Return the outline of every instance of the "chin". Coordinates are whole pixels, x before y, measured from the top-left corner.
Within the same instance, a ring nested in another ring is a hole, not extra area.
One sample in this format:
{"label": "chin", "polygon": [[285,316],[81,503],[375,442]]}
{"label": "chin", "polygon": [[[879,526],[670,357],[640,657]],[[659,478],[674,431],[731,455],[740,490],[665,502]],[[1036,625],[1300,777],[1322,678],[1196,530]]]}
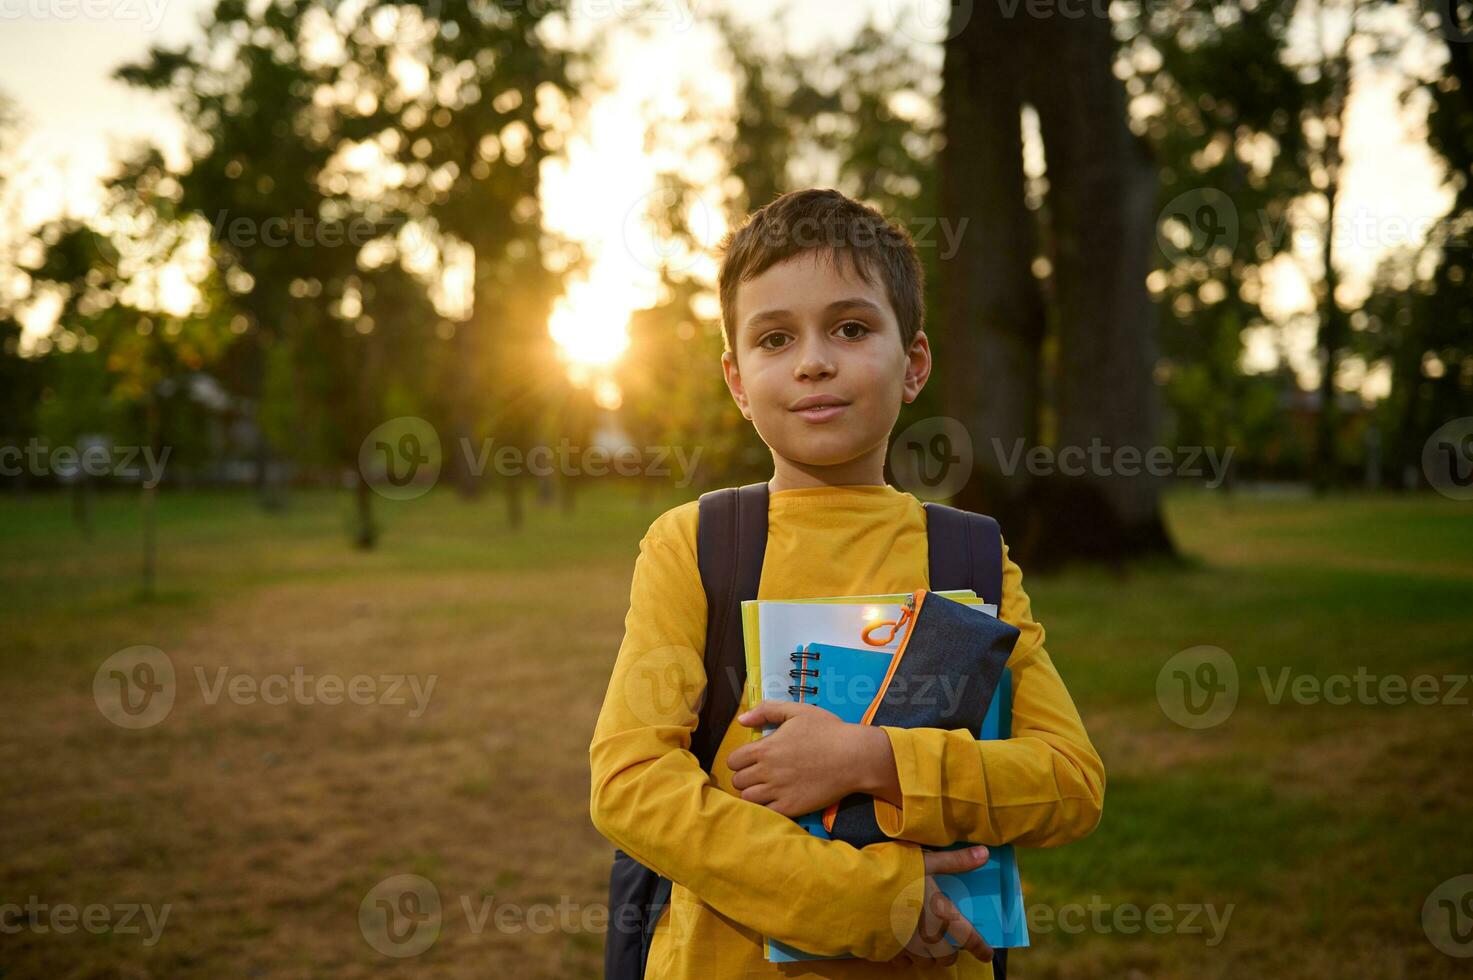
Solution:
{"label": "chin", "polygon": [[773,447],[783,457],[796,463],[809,466],[835,466],[849,463],[863,455],[873,444],[840,435],[836,437],[810,436],[806,438],[785,441]]}

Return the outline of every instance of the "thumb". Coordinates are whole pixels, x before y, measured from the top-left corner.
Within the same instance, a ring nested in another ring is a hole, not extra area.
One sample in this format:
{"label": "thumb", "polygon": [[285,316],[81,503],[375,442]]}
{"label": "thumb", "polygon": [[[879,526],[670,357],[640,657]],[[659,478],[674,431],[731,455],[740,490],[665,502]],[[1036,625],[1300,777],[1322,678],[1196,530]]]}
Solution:
{"label": "thumb", "polygon": [[982,845],[969,848],[961,848],[924,852],[924,870],[926,875],[945,874],[957,874],[972,870],[985,864],[989,858],[988,849]]}
{"label": "thumb", "polygon": [[804,706],[794,702],[768,699],[762,701],[737,717],[738,722],[747,727],[754,728],[768,724],[779,724],[795,715],[800,708]]}

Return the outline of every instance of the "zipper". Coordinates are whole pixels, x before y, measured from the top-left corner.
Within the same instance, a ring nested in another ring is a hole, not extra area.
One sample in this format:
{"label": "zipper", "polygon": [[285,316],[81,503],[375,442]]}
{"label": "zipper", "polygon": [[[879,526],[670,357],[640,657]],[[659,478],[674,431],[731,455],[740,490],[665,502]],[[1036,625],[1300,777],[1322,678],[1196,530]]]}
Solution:
{"label": "zipper", "polygon": [[[883,621],[872,624],[864,629],[861,639],[868,644],[878,646],[883,646],[892,642],[896,634],[915,616],[920,604],[924,601],[924,589],[919,589],[910,594],[901,605],[902,613],[896,621]],[[875,640],[870,638],[870,632],[884,626],[892,626],[891,633],[883,640]]]}

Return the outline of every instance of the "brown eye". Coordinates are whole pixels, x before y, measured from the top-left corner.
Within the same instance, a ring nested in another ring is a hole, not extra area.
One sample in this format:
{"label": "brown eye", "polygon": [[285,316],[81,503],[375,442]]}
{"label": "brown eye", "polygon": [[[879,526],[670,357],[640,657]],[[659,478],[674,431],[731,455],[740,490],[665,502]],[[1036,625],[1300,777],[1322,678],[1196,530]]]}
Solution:
{"label": "brown eye", "polygon": [[774,339],[784,339],[786,335],[778,333],[768,335],[758,342],[757,347],[768,350],[776,350],[784,345],[769,346],[767,342]]}
{"label": "brown eye", "polygon": [[858,339],[868,333],[870,329],[867,325],[859,321],[847,321],[839,326],[841,331],[849,327],[857,327],[863,332],[855,336],[852,336],[848,339]]}

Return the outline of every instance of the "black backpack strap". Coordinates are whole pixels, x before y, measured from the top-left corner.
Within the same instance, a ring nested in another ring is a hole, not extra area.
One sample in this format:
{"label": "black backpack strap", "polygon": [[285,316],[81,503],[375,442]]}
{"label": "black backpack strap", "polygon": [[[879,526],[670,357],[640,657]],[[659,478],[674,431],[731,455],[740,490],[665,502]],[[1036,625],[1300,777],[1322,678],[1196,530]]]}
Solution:
{"label": "black backpack strap", "polygon": [[746,664],[741,624],[741,601],[757,598],[767,538],[768,484],[764,482],[707,492],[700,497],[698,519],[698,563],[707,601],[707,631],[704,657],[707,685],[691,747],[703,769],[709,772],[722,739],[736,713],[746,681]]}
{"label": "black backpack strap", "polygon": [[[741,601],[757,597],[767,538],[768,488],[767,482],[706,492],[699,499],[697,536],[698,564],[707,603],[707,630],[703,657],[707,681],[691,746],[703,770],[709,773],[722,740],[736,713],[747,677],[741,620]],[[619,888],[636,896],[627,900],[643,906],[642,930],[637,947],[611,935],[606,942],[606,979],[625,980],[643,975],[657,924],[671,896],[672,882],[625,857],[622,870],[617,853],[610,893]],[[620,886],[625,879],[635,884]]]}
{"label": "black backpack strap", "polygon": [[934,591],[972,588],[985,602],[998,604],[1000,614],[1002,599],[1002,540],[998,522],[991,517],[927,501],[923,505],[927,515],[929,570],[930,588]]}
{"label": "black backpack strap", "polygon": [[[1000,618],[1002,606],[1002,542],[999,523],[991,517],[932,502],[925,502],[928,538],[929,587],[934,591],[970,588],[985,601],[997,605]],[[992,964],[994,980],[1006,980],[1008,949],[995,950]]]}

